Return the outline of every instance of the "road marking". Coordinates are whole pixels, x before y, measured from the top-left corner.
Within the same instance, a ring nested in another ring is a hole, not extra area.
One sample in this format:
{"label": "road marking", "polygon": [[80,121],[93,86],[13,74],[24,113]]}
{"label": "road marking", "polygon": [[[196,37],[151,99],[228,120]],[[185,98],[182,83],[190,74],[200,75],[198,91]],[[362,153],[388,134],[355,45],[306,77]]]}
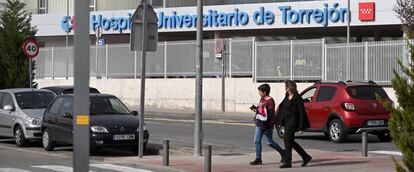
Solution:
{"label": "road marking", "polygon": [[[244,126],[255,126],[255,124],[251,123],[237,123],[221,121],[204,120],[203,119],[203,123],[215,124],[226,125]],[[170,119],[154,118],[146,118],[147,120],[160,121],[178,122],[192,123],[194,122],[194,120],[190,120],[174,119]]]}
{"label": "road marking", "polygon": [[[73,172],[73,168],[71,167],[66,166],[54,165],[44,165],[42,166],[31,166],[34,168],[39,168],[51,170],[59,172]],[[94,171],[89,171],[92,172]]]}
{"label": "road marking", "polygon": [[153,172],[151,171],[141,169],[139,169],[123,166],[116,165],[110,164],[92,164],[89,166],[93,167],[98,168],[111,170],[121,172]]}
{"label": "road marking", "polygon": [[73,172],[73,168],[71,167],[64,166],[54,165],[45,165],[41,166],[33,166],[31,167],[38,168],[39,168],[51,170],[59,172]]}
{"label": "road marking", "polygon": [[402,153],[401,152],[393,151],[369,151],[369,153],[380,154],[389,155],[402,156]]}
{"label": "road marking", "polygon": [[32,172],[30,171],[24,170],[24,169],[10,168],[0,168],[0,172]]}

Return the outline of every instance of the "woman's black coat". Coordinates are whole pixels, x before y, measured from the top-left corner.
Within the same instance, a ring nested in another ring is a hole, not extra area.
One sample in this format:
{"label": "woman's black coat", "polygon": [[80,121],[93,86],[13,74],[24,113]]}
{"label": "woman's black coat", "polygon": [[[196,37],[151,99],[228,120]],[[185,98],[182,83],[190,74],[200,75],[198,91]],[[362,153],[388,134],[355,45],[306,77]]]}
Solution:
{"label": "woman's black coat", "polygon": [[[309,128],[310,126],[308,117],[306,111],[305,112],[304,102],[302,98],[299,94],[295,93],[291,101],[291,106],[290,106],[292,114],[288,114],[284,113],[281,106],[284,102],[289,100],[289,97],[287,93],[285,97],[281,104],[279,105],[277,114],[276,119],[277,120],[276,124],[280,126],[284,126],[285,128],[289,127],[295,127],[295,131],[298,132],[298,131],[302,131]],[[286,115],[293,115],[293,120],[284,120],[286,119]]]}

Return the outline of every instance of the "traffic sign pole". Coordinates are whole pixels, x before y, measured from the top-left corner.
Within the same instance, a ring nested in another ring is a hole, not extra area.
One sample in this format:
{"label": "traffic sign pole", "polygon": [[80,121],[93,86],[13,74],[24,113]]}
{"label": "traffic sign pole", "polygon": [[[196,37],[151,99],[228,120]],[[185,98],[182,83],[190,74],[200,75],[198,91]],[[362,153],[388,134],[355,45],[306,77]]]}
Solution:
{"label": "traffic sign pole", "polygon": [[142,35],[142,41],[141,62],[141,82],[140,103],[140,110],[139,131],[139,158],[143,158],[144,144],[144,131],[143,131],[145,107],[145,89],[146,69],[146,53],[148,36],[147,35],[147,27],[148,23],[147,16],[147,9],[148,7],[146,2],[144,2],[143,5],[143,9],[142,13],[143,18]]}
{"label": "traffic sign pole", "polygon": [[89,1],[83,0],[75,0],[75,15],[77,19],[76,26],[74,44],[74,52],[75,56],[74,63],[74,116],[73,121],[74,125],[73,144],[74,142],[73,159],[74,172],[89,172],[89,123],[89,85],[90,73],[89,69],[90,61],[90,43],[89,39],[90,35],[89,26]]}
{"label": "traffic sign pole", "polygon": [[32,74],[33,76],[32,71],[32,59],[29,59],[29,80],[30,88],[33,88],[33,81]]}

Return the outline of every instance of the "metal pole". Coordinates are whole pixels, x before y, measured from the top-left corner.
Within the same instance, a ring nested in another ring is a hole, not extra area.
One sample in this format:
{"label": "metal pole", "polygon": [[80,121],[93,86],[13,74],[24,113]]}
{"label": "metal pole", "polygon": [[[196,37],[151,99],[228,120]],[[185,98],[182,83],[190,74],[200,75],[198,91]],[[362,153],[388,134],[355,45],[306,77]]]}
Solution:
{"label": "metal pole", "polygon": [[225,76],[226,78],[225,69],[226,71],[225,66],[225,53],[222,53],[222,57],[223,55],[222,60],[222,91],[221,95],[222,93],[221,97],[222,95],[221,100],[222,98],[221,103],[221,108],[222,112],[225,112]]}
{"label": "metal pole", "polygon": [[195,106],[195,123],[194,144],[194,152],[195,156],[201,156],[202,154],[202,100],[203,70],[203,14],[203,0],[197,0],[197,29],[196,38],[197,38],[196,45],[196,86],[195,91],[196,89]]}
{"label": "metal pole", "polygon": [[75,172],[88,172],[89,170],[89,122],[89,80],[90,75],[89,66],[90,54],[89,33],[90,35],[89,26],[89,18],[90,14],[89,9],[89,1],[82,0],[84,1],[75,0],[75,16],[77,17],[74,44],[74,53],[75,57],[74,62],[74,123],[74,147],[73,166]]}
{"label": "metal pole", "polygon": [[366,158],[367,154],[368,147],[367,140],[367,132],[363,132],[362,135],[362,156],[365,156]]}
{"label": "metal pole", "polygon": [[[68,48],[69,40],[69,21],[70,23],[69,18],[69,0],[67,0],[67,7],[66,11],[67,9],[66,22],[66,42],[65,46],[66,44],[66,49],[69,50]],[[69,77],[69,57],[70,59],[69,54],[66,58],[66,79],[70,78]]]}
{"label": "metal pole", "polygon": [[95,31],[96,33],[95,49],[95,70],[96,78],[99,79],[98,70],[98,48],[99,42],[98,44],[100,34],[100,30],[99,27],[96,27]]}
{"label": "metal pole", "polygon": [[147,11],[147,3],[145,0],[143,4],[144,5],[143,12],[142,16],[143,16],[142,40],[141,69],[141,85],[140,106],[140,112],[139,129],[139,154],[138,152],[139,158],[143,158],[143,154],[144,148],[143,150],[144,144],[144,131],[143,129],[144,121],[145,93],[145,88],[146,68],[146,60],[147,38]]}
{"label": "metal pole", "polygon": [[169,140],[164,140],[163,143],[163,165],[165,166],[169,166]]}
{"label": "metal pole", "polygon": [[212,154],[212,146],[210,145],[206,145],[205,148],[205,157],[204,172],[211,172],[211,164],[212,156],[211,158]]}
{"label": "metal pole", "polygon": [[30,88],[33,88],[33,84],[32,71],[32,60],[33,59],[29,58],[29,82],[30,86],[29,84]]}
{"label": "metal pole", "polygon": [[347,6],[348,10],[347,15],[347,37],[346,54],[346,80],[350,80],[350,49],[349,45],[350,41],[350,27],[351,17],[350,0],[347,0]]}

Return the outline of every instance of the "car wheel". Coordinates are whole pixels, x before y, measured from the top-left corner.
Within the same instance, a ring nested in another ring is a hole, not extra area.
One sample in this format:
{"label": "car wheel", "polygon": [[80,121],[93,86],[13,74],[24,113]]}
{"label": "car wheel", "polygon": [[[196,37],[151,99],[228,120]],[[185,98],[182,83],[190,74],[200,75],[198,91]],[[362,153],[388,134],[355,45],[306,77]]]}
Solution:
{"label": "car wheel", "polygon": [[381,132],[383,133],[378,133],[377,135],[378,139],[382,142],[388,142],[392,140],[391,134],[388,132]]}
{"label": "car wheel", "polygon": [[49,133],[47,129],[45,129],[42,133],[42,142],[43,148],[47,151],[53,151],[55,146],[54,142],[52,141]]}
{"label": "car wheel", "polygon": [[25,138],[24,132],[22,128],[20,127],[22,126],[17,126],[14,131],[14,135],[15,141],[16,146],[21,147],[22,147],[26,146],[28,142]]}
{"label": "car wheel", "polygon": [[280,139],[281,137],[283,139],[285,131],[284,127],[282,126],[277,126],[276,129],[277,133]]}
{"label": "car wheel", "polygon": [[329,126],[329,139],[334,143],[339,143],[343,142],[346,138],[347,133],[346,135],[345,127],[343,123],[340,119],[336,119],[332,120]]}

